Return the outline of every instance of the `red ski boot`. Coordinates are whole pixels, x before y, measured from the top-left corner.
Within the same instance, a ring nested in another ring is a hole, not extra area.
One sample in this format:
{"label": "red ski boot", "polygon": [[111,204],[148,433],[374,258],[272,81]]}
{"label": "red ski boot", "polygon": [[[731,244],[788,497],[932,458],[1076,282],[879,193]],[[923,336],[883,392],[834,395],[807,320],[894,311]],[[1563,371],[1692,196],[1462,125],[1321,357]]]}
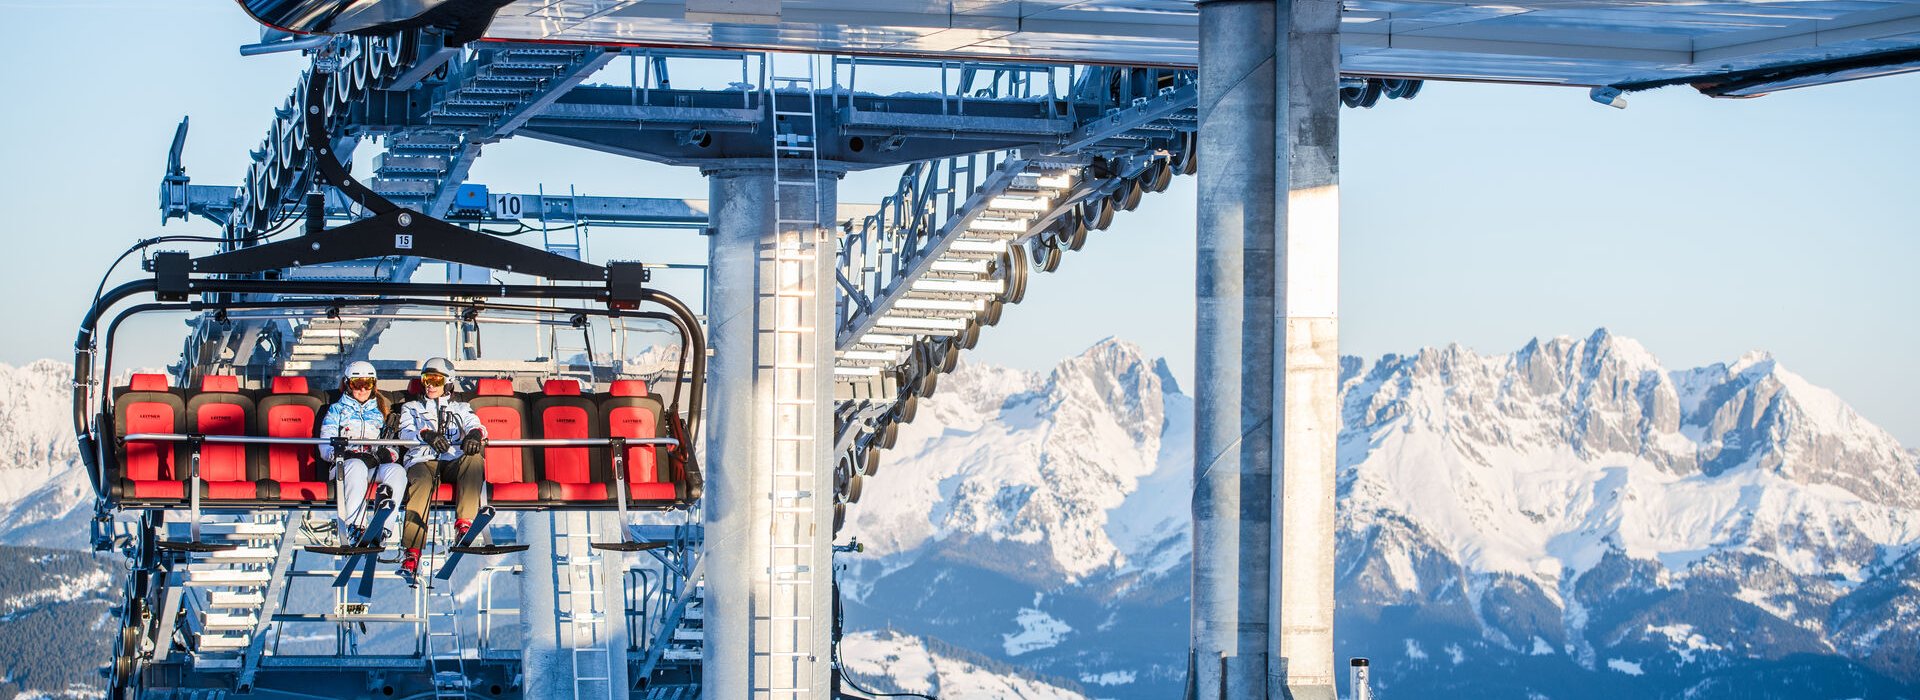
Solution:
{"label": "red ski boot", "polygon": [[399,573],[403,580],[411,587],[417,587],[416,579],[421,555],[421,550],[417,548],[408,548],[400,565]]}

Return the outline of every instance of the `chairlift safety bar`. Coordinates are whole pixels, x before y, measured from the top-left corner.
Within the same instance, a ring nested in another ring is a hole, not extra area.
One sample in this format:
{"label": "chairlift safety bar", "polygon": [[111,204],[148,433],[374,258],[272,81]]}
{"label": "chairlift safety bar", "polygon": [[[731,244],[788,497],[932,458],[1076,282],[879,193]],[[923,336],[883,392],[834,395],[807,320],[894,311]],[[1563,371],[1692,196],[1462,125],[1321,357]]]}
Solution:
{"label": "chairlift safety bar", "polygon": [[[181,442],[198,441],[207,443],[287,445],[291,444],[326,445],[332,443],[330,439],[314,438],[179,434],[173,433],[132,433],[121,438],[123,442]],[[661,446],[680,447],[680,441],[673,438],[524,438],[489,440],[488,446],[519,447],[553,447],[608,446],[617,441],[629,446]],[[349,445],[413,447],[424,445],[418,441],[394,439],[350,439]]]}

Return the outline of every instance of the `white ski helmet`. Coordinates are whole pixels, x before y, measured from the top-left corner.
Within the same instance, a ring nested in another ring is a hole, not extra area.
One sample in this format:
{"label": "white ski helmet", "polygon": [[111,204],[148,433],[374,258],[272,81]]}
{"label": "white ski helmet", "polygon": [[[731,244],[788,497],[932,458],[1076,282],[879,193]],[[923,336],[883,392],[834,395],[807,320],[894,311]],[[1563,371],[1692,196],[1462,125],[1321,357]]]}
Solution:
{"label": "white ski helmet", "polygon": [[348,379],[359,378],[378,378],[374,367],[370,362],[362,360],[351,363],[346,367],[344,378]]}
{"label": "white ski helmet", "polygon": [[451,361],[443,357],[434,357],[425,361],[422,366],[420,371],[423,375],[428,372],[433,372],[441,374],[452,380],[457,376],[453,365]]}

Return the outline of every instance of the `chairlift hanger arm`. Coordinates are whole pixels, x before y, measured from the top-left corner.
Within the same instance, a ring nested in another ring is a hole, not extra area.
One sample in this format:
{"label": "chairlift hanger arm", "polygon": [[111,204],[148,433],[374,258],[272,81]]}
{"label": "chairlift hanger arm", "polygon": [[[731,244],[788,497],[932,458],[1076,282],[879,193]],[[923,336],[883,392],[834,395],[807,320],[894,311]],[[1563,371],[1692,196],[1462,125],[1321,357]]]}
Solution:
{"label": "chairlift hanger arm", "polygon": [[527,274],[554,280],[611,281],[618,276],[608,268],[459,227],[429,215],[400,206],[354,179],[332,149],[326,125],[325,97],[333,72],[318,66],[309,77],[305,121],[307,152],[322,180],[375,215],[369,218],[285,240],[202,257],[192,261],[190,272],[217,274],[245,274],[307,265],[392,256],[413,256]]}
{"label": "chairlift hanger arm", "polygon": [[605,281],[609,272],[603,267],[470,230],[412,211],[400,208],[376,216],[300,237],[208,256],[193,260],[193,272],[243,274],[294,267],[393,256],[413,256],[525,274],[556,280]]}
{"label": "chairlift hanger arm", "polygon": [[[116,314],[101,337],[98,374],[111,377],[114,336],[122,320],[140,313],[159,311],[190,311],[388,305],[443,306],[449,308],[471,308],[474,297],[549,299],[614,303],[611,288],[578,286],[421,284],[409,283],[357,283],[289,280],[244,280],[212,279],[187,281],[192,293],[242,293],[336,295],[340,298],[320,300],[269,300],[242,302],[152,302],[134,306]],[[105,293],[84,313],[75,344],[74,418],[76,437],[97,499],[105,499],[104,468],[112,441],[95,435],[96,405],[94,389],[96,334],[101,317],[116,304],[139,294],[162,294],[162,285],[152,278],[129,281]],[[667,308],[668,314],[635,313],[616,308],[577,309],[580,313],[609,317],[666,318],[683,336],[683,362],[690,362],[694,379],[688,388],[687,444],[698,440],[704,389],[706,341],[697,317],[680,299],[659,290],[641,289],[638,300]],[[552,314],[554,308],[489,302],[488,309]],[[410,295],[445,297],[440,299],[418,298]]]}
{"label": "chairlift hanger arm", "polygon": [[97,499],[104,499],[106,494],[103,471],[106,457],[103,450],[106,440],[96,440],[91,431],[93,424],[94,353],[95,349],[94,337],[99,318],[109,308],[121,301],[137,294],[154,292],[159,288],[155,279],[137,279],[120,285],[96,298],[83,317],[75,342],[74,377],[72,389],[76,437],[83,463]]}

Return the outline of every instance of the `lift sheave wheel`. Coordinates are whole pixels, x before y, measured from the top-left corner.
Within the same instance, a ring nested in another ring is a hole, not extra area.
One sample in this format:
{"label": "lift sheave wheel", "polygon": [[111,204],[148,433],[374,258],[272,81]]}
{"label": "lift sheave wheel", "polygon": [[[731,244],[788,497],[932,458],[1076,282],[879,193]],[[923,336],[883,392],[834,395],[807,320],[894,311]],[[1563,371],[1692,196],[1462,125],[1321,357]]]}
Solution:
{"label": "lift sheave wheel", "polygon": [[1143,182],[1147,190],[1156,193],[1164,192],[1171,182],[1173,174],[1169,161],[1165,159],[1159,159],[1151,166],[1143,177]]}
{"label": "lift sheave wheel", "polygon": [[919,397],[918,395],[909,392],[899,403],[896,409],[896,418],[899,423],[911,423],[916,415]]}
{"label": "lift sheave wheel", "polygon": [[1062,220],[1059,232],[1055,239],[1060,245],[1068,249],[1076,251],[1081,250],[1087,241],[1088,229],[1078,215],[1069,215]]}
{"label": "lift sheave wheel", "polygon": [[1056,246],[1042,244],[1033,251],[1034,257],[1034,267],[1040,271],[1049,273],[1057,270],[1064,256],[1064,251]]}
{"label": "lift sheave wheel", "polygon": [[1114,208],[1111,204],[1111,198],[1103,199],[1095,197],[1084,202],[1081,209],[1081,216],[1090,230],[1104,230],[1111,225],[1114,215]]}
{"label": "lift sheave wheel", "polygon": [[[1115,206],[1107,210],[1107,220],[1102,224],[1110,224],[1113,208],[1130,211],[1136,208],[1142,199],[1143,195],[1143,188],[1137,176],[1135,179],[1127,180],[1115,191],[1111,200]],[[1106,225],[1099,227],[1105,229]]]}
{"label": "lift sheave wheel", "polygon": [[[1014,245],[1009,246],[1005,254],[998,262],[1007,287],[1004,296],[1005,303],[1017,304],[1023,301],[1028,279],[1028,260],[1025,246]],[[966,345],[971,350],[971,342]],[[1078,222],[1079,217],[1072,217]],[[977,343],[977,337],[972,340]]]}

